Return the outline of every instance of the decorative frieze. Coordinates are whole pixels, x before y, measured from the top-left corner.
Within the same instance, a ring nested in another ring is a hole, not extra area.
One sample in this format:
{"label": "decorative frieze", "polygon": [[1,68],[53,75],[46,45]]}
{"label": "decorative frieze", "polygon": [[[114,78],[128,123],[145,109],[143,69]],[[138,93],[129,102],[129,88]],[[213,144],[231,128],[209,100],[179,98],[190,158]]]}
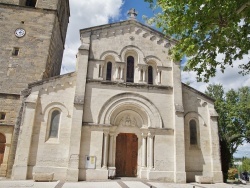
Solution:
{"label": "decorative frieze", "polygon": [[[91,38],[99,40],[103,38],[107,38],[126,34],[127,33],[135,34],[143,37],[151,41],[155,41],[158,45],[161,45],[166,48],[171,48],[176,42],[176,41],[169,39],[167,39],[164,35],[160,33],[156,33],[149,27],[144,26],[139,23],[135,21],[130,21],[128,25],[126,22],[122,22],[125,24],[120,24],[116,26],[115,24],[107,26],[93,28],[92,36],[94,36]],[[83,40],[86,36],[83,35],[86,33],[81,32],[81,42],[85,41]],[[133,41],[134,39],[135,41],[135,36],[130,36],[129,39]]]}

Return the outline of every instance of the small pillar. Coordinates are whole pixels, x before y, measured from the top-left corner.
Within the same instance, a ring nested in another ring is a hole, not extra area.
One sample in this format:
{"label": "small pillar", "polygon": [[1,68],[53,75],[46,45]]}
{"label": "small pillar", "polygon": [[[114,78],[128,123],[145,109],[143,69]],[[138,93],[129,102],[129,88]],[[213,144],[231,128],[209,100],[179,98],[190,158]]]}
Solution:
{"label": "small pillar", "polygon": [[107,169],[108,155],[108,141],[109,133],[108,132],[104,132],[104,139],[103,148],[104,146],[103,153],[103,164],[102,168],[103,168]]}
{"label": "small pillar", "polygon": [[142,167],[146,168],[147,166],[147,157],[146,159],[147,155],[147,134],[143,133],[142,134]]}
{"label": "small pillar", "polygon": [[146,71],[147,70],[143,69],[143,82],[146,82]]}
{"label": "small pillar", "polygon": [[112,133],[110,134],[109,147],[109,161],[108,165],[111,166],[113,166],[113,148],[114,138],[114,134]]}
{"label": "small pillar", "polygon": [[154,167],[154,134],[150,133],[148,133],[149,143],[149,166],[148,164],[149,169],[153,169]]}

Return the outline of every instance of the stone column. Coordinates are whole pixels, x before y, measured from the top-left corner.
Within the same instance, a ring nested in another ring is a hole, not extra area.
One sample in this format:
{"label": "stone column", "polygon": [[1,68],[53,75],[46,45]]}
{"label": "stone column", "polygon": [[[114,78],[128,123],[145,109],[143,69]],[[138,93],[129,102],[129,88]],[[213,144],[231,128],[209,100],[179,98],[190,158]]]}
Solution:
{"label": "stone column", "polygon": [[142,78],[141,80],[142,76],[141,73],[141,69],[140,68],[138,69],[139,73],[139,81],[142,81]]}
{"label": "stone column", "polygon": [[100,78],[103,78],[103,65],[101,63],[100,68],[100,76],[99,74]]}
{"label": "stone column", "polygon": [[145,168],[147,167],[147,134],[143,133],[142,134],[142,167]]}
{"label": "stone column", "polygon": [[158,76],[157,74],[158,84],[161,84],[161,72],[162,71],[158,70]]}
{"label": "stone column", "polygon": [[149,169],[153,169],[154,167],[154,134],[150,133],[148,133],[149,145],[149,166],[148,164]]}
{"label": "stone column", "polygon": [[143,82],[146,82],[146,71],[147,70],[143,69]]}
{"label": "stone column", "polygon": [[119,67],[116,67],[116,79],[118,79],[119,73],[118,71]]}
{"label": "stone column", "polygon": [[113,149],[114,137],[114,133],[110,133],[109,148],[109,158],[108,162],[109,160],[108,166],[110,167],[114,166],[113,163]]}
{"label": "stone column", "polygon": [[107,169],[108,155],[108,141],[109,133],[108,132],[104,132],[104,136],[103,151],[103,164],[102,168],[103,168]]}
{"label": "stone column", "polygon": [[123,79],[124,68],[121,68],[121,75],[120,79],[124,80]]}
{"label": "stone column", "polygon": [[37,101],[39,92],[38,91],[30,94],[30,96],[26,99],[25,104],[25,110],[23,120],[22,130],[20,132],[19,140],[15,160],[15,162],[13,166],[12,175],[12,179],[17,180],[26,180],[28,171],[28,167],[29,157],[30,151],[34,125],[36,112]]}

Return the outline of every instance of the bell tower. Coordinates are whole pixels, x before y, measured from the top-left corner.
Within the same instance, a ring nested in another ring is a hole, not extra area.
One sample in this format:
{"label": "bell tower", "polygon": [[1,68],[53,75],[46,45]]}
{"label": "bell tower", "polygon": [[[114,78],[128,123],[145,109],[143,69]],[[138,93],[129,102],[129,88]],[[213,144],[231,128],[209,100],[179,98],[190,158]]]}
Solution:
{"label": "bell tower", "polygon": [[6,135],[6,129],[8,133],[12,132],[12,143],[8,143],[5,145],[11,145],[9,149],[5,149],[5,154],[6,158],[0,168],[0,176],[9,174],[9,167],[13,163],[15,151],[15,147],[19,131],[20,124],[18,117],[21,110],[21,105],[20,94],[28,85],[30,83],[51,77],[56,76],[60,74],[61,65],[63,54],[66,35],[70,15],[69,4],[69,0],[0,0],[0,72],[0,112],[1,116],[0,125],[0,133]]}

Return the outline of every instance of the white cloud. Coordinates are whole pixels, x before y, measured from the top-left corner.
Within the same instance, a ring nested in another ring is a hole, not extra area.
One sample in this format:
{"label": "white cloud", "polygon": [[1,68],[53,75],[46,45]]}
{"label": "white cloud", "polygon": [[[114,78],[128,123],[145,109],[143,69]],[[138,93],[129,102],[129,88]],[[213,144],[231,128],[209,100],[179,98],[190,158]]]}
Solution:
{"label": "white cloud", "polygon": [[249,158],[250,158],[250,144],[248,143],[243,143],[243,145],[239,146],[237,151],[234,155],[234,157],[239,157],[237,158],[245,156]]}
{"label": "white cloud", "polygon": [[69,25],[67,35],[64,54],[61,71],[61,74],[74,71],[75,69],[76,56],[77,50],[80,45],[80,41],[79,30],[85,28],[108,23],[109,19],[115,20],[119,18],[120,12],[121,7],[123,3],[123,0],[104,0],[106,1],[98,0],[70,0],[70,9],[71,13]]}
{"label": "white cloud", "polygon": [[233,63],[233,67],[229,66],[225,69],[224,73],[221,72],[219,68],[217,68],[216,76],[210,79],[209,83],[197,82],[196,79],[196,73],[191,71],[192,72],[182,72],[182,80],[184,83],[191,82],[190,86],[202,92],[204,92],[209,84],[222,84],[226,91],[230,90],[231,89],[237,89],[244,86],[250,86],[250,75],[248,75],[242,76],[242,75],[238,73],[241,69],[238,68],[239,64],[246,63],[250,60],[250,55],[245,55],[243,59],[241,60],[236,61]]}

